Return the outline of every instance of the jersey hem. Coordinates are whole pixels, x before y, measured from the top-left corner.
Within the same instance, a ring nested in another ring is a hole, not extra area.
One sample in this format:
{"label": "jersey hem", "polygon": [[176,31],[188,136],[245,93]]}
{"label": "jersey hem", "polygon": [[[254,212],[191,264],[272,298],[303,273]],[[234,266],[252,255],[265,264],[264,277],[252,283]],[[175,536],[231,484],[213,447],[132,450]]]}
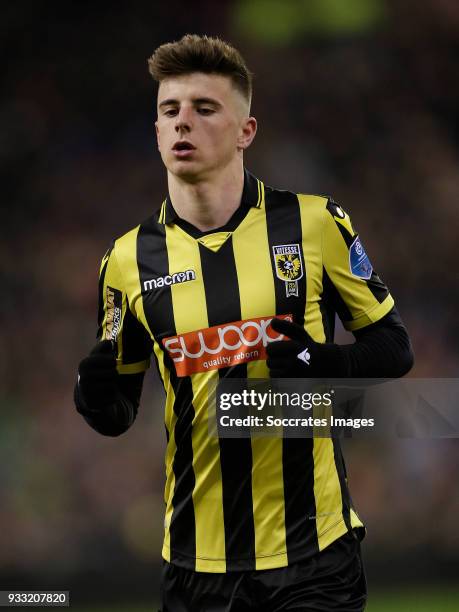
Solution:
{"label": "jersey hem", "polygon": [[[226,573],[230,571],[255,571],[281,568],[305,560],[322,551],[338,539],[350,531],[343,518],[334,525],[318,536],[320,543],[320,548],[316,545],[307,547],[301,546],[289,551],[288,556],[286,551],[264,556],[259,555],[251,559],[232,560],[228,563],[225,559],[214,559],[199,557],[191,557],[176,550],[172,550],[169,546],[163,544],[162,556],[167,562],[193,571],[207,573]],[[353,524],[352,529],[364,528],[363,522],[359,521],[360,524]],[[228,565],[232,566],[230,570],[226,569]]]}

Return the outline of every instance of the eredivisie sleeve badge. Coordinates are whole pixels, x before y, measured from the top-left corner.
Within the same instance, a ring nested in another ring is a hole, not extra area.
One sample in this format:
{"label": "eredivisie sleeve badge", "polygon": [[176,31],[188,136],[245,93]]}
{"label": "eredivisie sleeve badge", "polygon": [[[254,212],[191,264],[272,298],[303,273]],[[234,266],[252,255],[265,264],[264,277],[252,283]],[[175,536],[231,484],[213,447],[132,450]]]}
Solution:
{"label": "eredivisie sleeve badge", "polygon": [[351,245],[349,251],[349,266],[352,274],[357,277],[368,281],[372,276],[373,268],[371,263],[366,253],[358,235],[357,235]]}
{"label": "eredivisie sleeve badge", "polygon": [[303,276],[303,266],[299,244],[289,244],[287,245],[277,245],[272,247],[273,251],[273,255],[277,278],[285,282],[286,292],[286,297],[294,296],[298,297],[298,282]]}

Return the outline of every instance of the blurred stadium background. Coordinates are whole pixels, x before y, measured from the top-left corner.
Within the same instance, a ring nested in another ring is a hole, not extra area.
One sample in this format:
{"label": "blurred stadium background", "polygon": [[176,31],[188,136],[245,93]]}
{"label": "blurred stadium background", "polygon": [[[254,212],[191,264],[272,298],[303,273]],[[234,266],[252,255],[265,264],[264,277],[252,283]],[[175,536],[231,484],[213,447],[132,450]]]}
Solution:
{"label": "blurred stadium background", "polygon": [[[276,0],[168,2],[102,3],[19,1],[1,5],[2,82],[0,108],[0,157],[2,181],[0,267],[2,282],[0,375],[0,589],[70,589],[73,608],[135,610],[137,604],[153,609],[157,595],[161,545],[164,433],[162,421],[163,394],[155,374],[149,374],[135,427],[119,439],[105,439],[89,429],[73,408],[72,391],[77,363],[94,343],[98,263],[111,240],[151,214],[166,193],[165,175],[154,143],[155,87],[147,72],[146,59],[158,45],[189,32],[219,35],[239,46],[255,76],[254,115],[259,119],[259,133],[245,164],[269,184],[314,193],[328,193],[349,210],[379,273],[388,282],[413,339],[416,355],[415,377],[457,377],[459,362],[457,235],[459,190],[458,71],[459,3],[454,0]],[[459,485],[459,440],[379,440],[375,442],[346,441],[346,454],[352,494],[370,532],[364,544],[370,592],[370,612],[408,610],[439,612],[459,609]]]}

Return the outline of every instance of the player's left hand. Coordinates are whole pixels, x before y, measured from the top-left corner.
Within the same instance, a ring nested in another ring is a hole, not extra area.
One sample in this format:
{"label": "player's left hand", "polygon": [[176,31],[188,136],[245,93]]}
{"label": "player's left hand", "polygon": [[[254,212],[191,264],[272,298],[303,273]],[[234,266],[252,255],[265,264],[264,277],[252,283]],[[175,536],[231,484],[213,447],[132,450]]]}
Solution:
{"label": "player's left hand", "polygon": [[275,318],[270,322],[273,330],[286,336],[290,340],[271,342],[267,347],[267,365],[270,371],[271,378],[306,378],[342,377],[347,375],[345,358],[339,346],[333,343],[323,344],[314,341],[303,327],[293,322]]}

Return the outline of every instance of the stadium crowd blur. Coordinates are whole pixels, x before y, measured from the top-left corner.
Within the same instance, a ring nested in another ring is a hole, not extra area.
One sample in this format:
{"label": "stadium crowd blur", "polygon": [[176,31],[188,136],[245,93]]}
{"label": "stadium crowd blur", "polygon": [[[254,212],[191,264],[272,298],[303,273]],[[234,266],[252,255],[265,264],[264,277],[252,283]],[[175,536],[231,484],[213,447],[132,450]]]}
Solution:
{"label": "stadium crowd blur", "polygon": [[[44,575],[49,586],[108,573],[119,577],[118,586],[139,576],[152,576],[159,563],[162,532],[164,465],[163,392],[153,368],[148,377],[135,427],[119,439],[106,439],[92,431],[74,411],[72,393],[77,363],[95,342],[98,264],[111,240],[147,217],[160,205],[166,189],[165,173],[155,146],[155,88],[145,62],[156,46],[190,31],[226,37],[241,49],[256,77],[253,111],[259,122],[259,133],[245,164],[266,183],[305,192],[330,194],[349,211],[376,268],[391,289],[413,340],[416,357],[415,377],[456,377],[458,373],[458,297],[459,107],[458,68],[459,4],[453,0],[277,2],[196,2],[192,12],[175,0],[165,3],[137,3],[142,10],[83,8],[75,3],[10,3],[2,7],[3,88],[0,106],[0,156],[2,171],[1,310],[0,523],[0,583],[33,585]],[[442,579],[459,559],[459,487],[459,448],[456,440],[380,440],[346,442],[346,455],[353,498],[370,531],[364,548],[371,580]],[[350,341],[342,330],[338,341]]]}

